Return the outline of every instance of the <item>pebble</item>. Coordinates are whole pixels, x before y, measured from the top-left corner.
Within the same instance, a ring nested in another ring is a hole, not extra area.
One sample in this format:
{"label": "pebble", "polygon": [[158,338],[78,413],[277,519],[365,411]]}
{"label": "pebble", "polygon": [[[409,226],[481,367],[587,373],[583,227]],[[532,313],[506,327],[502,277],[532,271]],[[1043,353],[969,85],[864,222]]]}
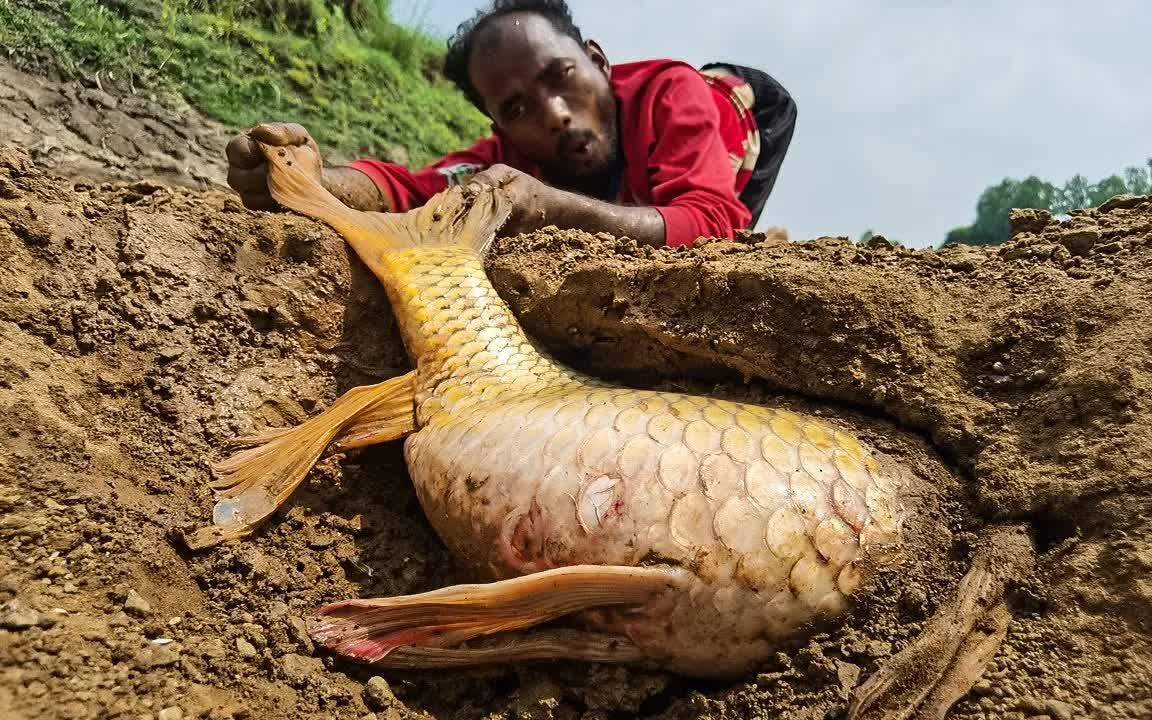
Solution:
{"label": "pebble", "polygon": [[861,668],[855,664],[842,661],[836,661],[836,672],[840,687],[840,693],[842,698],[846,699],[850,696],[852,691],[858,684],[861,674]]}
{"label": "pebble", "polygon": [[321,659],[302,656],[297,654],[287,654],[281,660],[281,666],[286,676],[291,680],[299,682],[304,681],[309,677],[323,672],[324,668]]}
{"label": "pebble", "polygon": [[10,630],[21,631],[30,629],[34,627],[47,627],[55,624],[55,619],[48,615],[39,612],[25,605],[18,600],[14,599],[6,604],[0,612],[0,627]]}
{"label": "pebble", "polygon": [[993,690],[992,684],[986,679],[981,679],[972,686],[971,693],[975,696],[981,697],[984,696],[991,695]]}
{"label": "pebble", "polygon": [[241,656],[247,658],[255,657],[257,655],[257,651],[253,644],[242,638],[236,640],[236,649]]}
{"label": "pebble", "polygon": [[226,654],[226,649],[222,640],[218,638],[212,638],[205,643],[201,650],[201,654],[206,657],[216,659],[223,658]]}
{"label": "pebble", "polygon": [[308,633],[306,624],[304,620],[297,616],[289,616],[286,621],[288,634],[290,638],[302,648],[307,655],[312,655],[314,651],[314,645]]}
{"label": "pebble", "polygon": [[151,614],[152,610],[150,604],[134,589],[128,591],[123,607],[127,613],[140,617],[145,617]]}
{"label": "pebble", "polygon": [[1074,712],[1073,707],[1069,704],[1061,701],[1053,700],[1046,701],[1046,709],[1049,715],[1055,720],[1072,720]]}
{"label": "pebble", "polygon": [[174,644],[166,644],[160,645],[150,644],[136,655],[135,661],[137,666],[141,668],[164,667],[176,664],[179,660],[179,652]]}
{"label": "pebble", "polygon": [[157,720],[183,720],[184,714],[181,708],[176,706],[172,706],[161,709],[157,715]]}
{"label": "pebble", "polygon": [[387,681],[383,678],[379,676],[373,676],[366,684],[363,695],[366,703],[369,707],[378,710],[383,710],[392,706],[396,703],[396,699]]}

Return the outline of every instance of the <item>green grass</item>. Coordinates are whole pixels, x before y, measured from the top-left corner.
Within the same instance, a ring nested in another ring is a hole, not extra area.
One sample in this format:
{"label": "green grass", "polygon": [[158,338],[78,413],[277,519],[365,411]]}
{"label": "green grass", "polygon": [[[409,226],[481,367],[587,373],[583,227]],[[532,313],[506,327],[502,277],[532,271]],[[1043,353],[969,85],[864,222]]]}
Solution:
{"label": "green grass", "polygon": [[[239,129],[267,120],[296,121],[308,128],[321,146],[348,155],[377,155],[396,145],[407,148],[414,166],[466,145],[487,132],[487,122],[458,91],[437,75],[441,44],[421,32],[394,24],[387,16],[387,3],[380,0],[334,2],[327,0],[38,0],[29,2],[0,1],[0,51],[18,54],[34,51],[51,59],[64,73],[74,77],[99,78],[127,90],[154,94],[177,93],[206,115]],[[353,18],[345,17],[344,9],[351,7]]]}

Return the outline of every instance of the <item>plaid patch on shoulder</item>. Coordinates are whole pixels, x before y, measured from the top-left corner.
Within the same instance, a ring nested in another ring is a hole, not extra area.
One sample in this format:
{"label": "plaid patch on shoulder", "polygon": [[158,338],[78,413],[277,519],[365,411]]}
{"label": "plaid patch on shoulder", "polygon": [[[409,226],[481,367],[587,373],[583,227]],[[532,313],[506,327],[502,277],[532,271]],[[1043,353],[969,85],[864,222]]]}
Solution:
{"label": "plaid patch on shoulder", "polygon": [[465,184],[476,174],[485,169],[482,165],[466,163],[461,163],[453,165],[439,168],[436,170],[445,177],[449,187]]}

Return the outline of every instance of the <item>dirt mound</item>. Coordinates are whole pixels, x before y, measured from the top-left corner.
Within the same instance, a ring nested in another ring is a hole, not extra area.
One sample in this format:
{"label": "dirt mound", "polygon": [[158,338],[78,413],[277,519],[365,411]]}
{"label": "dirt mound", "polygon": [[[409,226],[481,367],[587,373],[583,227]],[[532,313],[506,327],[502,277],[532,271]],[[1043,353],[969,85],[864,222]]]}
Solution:
{"label": "dirt mound", "polygon": [[63,82],[22,71],[8,62],[0,61],[0,142],[16,144],[26,149],[39,166],[74,177],[97,181],[155,179],[171,184],[198,188],[225,187],[226,163],[221,151],[231,134],[225,126],[204,117],[181,100],[166,98],[168,105],[153,97],[105,92],[97,74],[84,85],[74,82]]}
{"label": "dirt mound", "polygon": [[1150,428],[1152,200],[1132,199],[1058,223],[1034,213],[1017,216],[1014,243],[998,251],[967,248],[920,252],[827,239],[793,245],[753,237],[687,251],[653,250],[580,233],[546,232],[502,241],[489,263],[496,284],[533,334],[577,366],[647,386],[679,387],[794,406],[849,426],[935,483],[933,523],[921,525],[919,553],[854,606],[848,622],[773,660],[745,682],[723,685],[692,682],[656,672],[562,664],[451,674],[393,674],[369,681],[373,672],[315,652],[300,621],[320,603],[342,597],[418,592],[465,579],[421,516],[397,444],[326,460],[272,525],[249,541],[192,556],[174,536],[205,521],[211,509],[206,463],[238,431],[299,421],[350,386],[400,374],[408,367],[383,292],[331,231],[298,217],[247,212],[229,194],[168,188],[148,182],[77,186],[45,175],[22,150],[0,149],[0,462],[0,716],[11,717],[407,718],[839,717],[847,690],[915,635],[967,566],[974,532],[988,522],[1025,521],[1035,529],[1042,552],[1039,571],[1013,589],[1015,621],[994,669],[952,713],[956,718],[1152,717],[1152,520],[1152,432]]}

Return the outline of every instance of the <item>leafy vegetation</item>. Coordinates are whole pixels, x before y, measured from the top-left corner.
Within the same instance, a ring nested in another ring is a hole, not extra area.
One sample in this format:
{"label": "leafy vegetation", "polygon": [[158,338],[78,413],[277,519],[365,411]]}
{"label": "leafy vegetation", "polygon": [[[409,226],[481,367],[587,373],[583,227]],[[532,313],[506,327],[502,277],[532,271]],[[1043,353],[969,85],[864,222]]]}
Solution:
{"label": "leafy vegetation", "polygon": [[157,95],[175,93],[209,116],[238,129],[269,120],[296,121],[308,128],[323,148],[334,149],[346,155],[395,155],[395,147],[404,147],[415,165],[470,143],[487,132],[486,119],[438,73],[442,42],[391,21],[386,0],[35,0],[28,2],[0,0],[0,50],[17,55],[42,54],[70,76]]}
{"label": "leafy vegetation", "polygon": [[1008,179],[986,189],[978,200],[976,221],[971,225],[956,228],[949,232],[945,244],[991,245],[1005,243],[1010,237],[1008,217],[1012,208],[1047,209],[1057,216],[1069,214],[1072,210],[1097,206],[1114,196],[1124,194],[1152,194],[1152,159],[1149,159],[1147,171],[1136,166],[1126,168],[1122,174],[1110,176],[1092,184],[1083,175],[1076,175],[1060,187],[1034,176],[1022,180]]}

